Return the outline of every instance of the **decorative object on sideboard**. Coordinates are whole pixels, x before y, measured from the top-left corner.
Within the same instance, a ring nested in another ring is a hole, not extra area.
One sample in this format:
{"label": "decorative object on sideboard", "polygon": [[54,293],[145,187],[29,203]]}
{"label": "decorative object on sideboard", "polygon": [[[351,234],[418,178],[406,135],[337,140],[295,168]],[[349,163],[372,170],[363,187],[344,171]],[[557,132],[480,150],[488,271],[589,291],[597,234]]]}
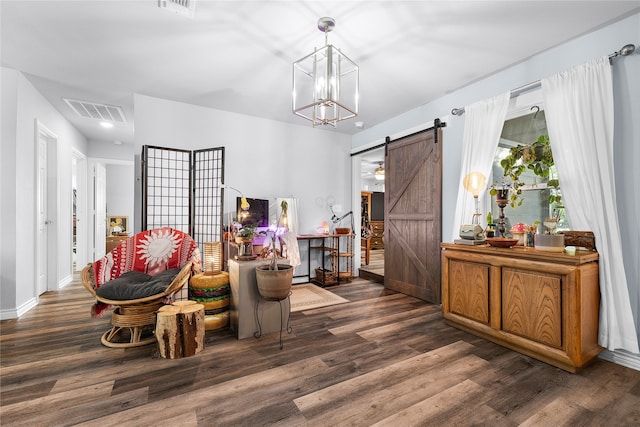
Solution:
{"label": "decorative object on sideboard", "polygon": [[510,231],[514,238],[518,240],[517,245],[522,246],[527,246],[527,244],[525,244],[525,237],[527,233],[529,227],[525,224],[520,222],[513,225]]}
{"label": "decorative object on sideboard", "polygon": [[503,181],[502,184],[493,184],[490,190],[490,195],[496,196],[496,203],[499,208],[499,218],[497,222],[497,231],[499,236],[503,237],[506,231],[504,209],[510,201],[508,201],[509,195],[509,187],[511,186]]}
{"label": "decorative object on sideboard", "polygon": [[461,225],[459,233],[460,239],[456,239],[454,243],[472,245],[483,244],[485,240],[485,233],[483,227],[480,226],[480,220],[481,214],[479,211],[479,194],[486,186],[486,177],[480,172],[474,171],[466,175],[463,180],[463,187],[473,195],[474,203],[474,212],[471,223]]}
{"label": "decorative object on sideboard", "polygon": [[487,238],[486,241],[490,246],[504,248],[509,248],[514,246],[518,243],[518,239],[513,239],[501,237],[496,237],[494,238]]}
{"label": "decorative object on sideboard", "polygon": [[535,249],[537,250],[551,252],[563,252],[565,247],[564,234],[535,234]]}

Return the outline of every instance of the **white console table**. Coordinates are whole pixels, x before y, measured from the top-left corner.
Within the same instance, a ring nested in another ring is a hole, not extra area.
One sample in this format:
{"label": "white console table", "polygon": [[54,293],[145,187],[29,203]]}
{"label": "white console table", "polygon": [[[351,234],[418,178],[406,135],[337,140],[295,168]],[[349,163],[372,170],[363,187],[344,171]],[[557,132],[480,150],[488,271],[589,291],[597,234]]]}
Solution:
{"label": "white console table", "polygon": [[[239,261],[230,259],[228,264],[231,291],[230,314],[230,327],[235,332],[238,339],[253,337],[258,330],[258,326],[256,322],[256,305],[259,301],[257,314],[259,318],[262,335],[274,332],[280,332],[282,315],[282,325],[286,325],[289,318],[289,304],[282,304],[282,311],[279,303],[262,300],[258,292],[256,280],[256,266],[268,264],[271,260]],[[289,264],[287,259],[279,259],[278,264]]]}

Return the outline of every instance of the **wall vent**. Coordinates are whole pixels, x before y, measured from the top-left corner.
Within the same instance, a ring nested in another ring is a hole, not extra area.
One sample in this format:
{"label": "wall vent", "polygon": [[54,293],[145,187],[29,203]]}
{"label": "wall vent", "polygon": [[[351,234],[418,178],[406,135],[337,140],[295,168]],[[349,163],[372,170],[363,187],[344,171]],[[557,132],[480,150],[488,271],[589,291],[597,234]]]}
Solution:
{"label": "wall vent", "polygon": [[194,18],[196,0],[158,0],[158,7],[190,18]]}
{"label": "wall vent", "polygon": [[93,102],[76,100],[73,99],[63,98],[69,107],[79,116],[85,118],[89,118],[104,121],[110,121],[120,123],[126,123],[127,121],[122,107],[97,103]]}

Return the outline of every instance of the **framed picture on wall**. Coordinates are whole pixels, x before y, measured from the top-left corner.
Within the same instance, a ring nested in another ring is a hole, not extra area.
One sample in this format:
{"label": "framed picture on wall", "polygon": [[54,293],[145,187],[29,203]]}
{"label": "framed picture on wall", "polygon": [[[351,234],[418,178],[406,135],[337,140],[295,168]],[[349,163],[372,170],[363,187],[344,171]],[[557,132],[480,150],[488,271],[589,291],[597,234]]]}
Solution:
{"label": "framed picture on wall", "polygon": [[107,230],[109,235],[129,234],[128,225],[128,216],[108,216],[108,225]]}

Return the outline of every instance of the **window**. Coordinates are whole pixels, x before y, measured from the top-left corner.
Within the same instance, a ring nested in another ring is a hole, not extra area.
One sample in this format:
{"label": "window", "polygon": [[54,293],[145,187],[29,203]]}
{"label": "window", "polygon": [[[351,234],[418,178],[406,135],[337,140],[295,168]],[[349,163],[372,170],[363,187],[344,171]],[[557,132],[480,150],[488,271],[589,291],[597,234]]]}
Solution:
{"label": "window", "polygon": [[[527,169],[520,176],[519,181],[523,183],[520,196],[522,204],[515,207],[507,206],[504,210],[507,231],[514,224],[519,222],[531,225],[537,221],[541,223],[548,217],[558,217],[558,229],[569,229],[562,205],[558,203],[550,203],[549,199],[552,194],[559,194],[559,190],[547,186],[547,180],[536,175],[532,170]],[[544,110],[537,105],[526,109],[526,113],[510,118],[505,121],[497,151],[494,159],[490,181],[496,184],[506,183],[511,185],[511,178],[505,177],[501,161],[510,154],[510,148],[520,146],[528,146],[535,142],[541,135],[548,135]],[[498,218],[499,208],[492,199],[491,208],[492,218]],[[549,173],[549,179],[557,179],[556,166],[551,166]],[[518,164],[523,163],[519,159]]]}

